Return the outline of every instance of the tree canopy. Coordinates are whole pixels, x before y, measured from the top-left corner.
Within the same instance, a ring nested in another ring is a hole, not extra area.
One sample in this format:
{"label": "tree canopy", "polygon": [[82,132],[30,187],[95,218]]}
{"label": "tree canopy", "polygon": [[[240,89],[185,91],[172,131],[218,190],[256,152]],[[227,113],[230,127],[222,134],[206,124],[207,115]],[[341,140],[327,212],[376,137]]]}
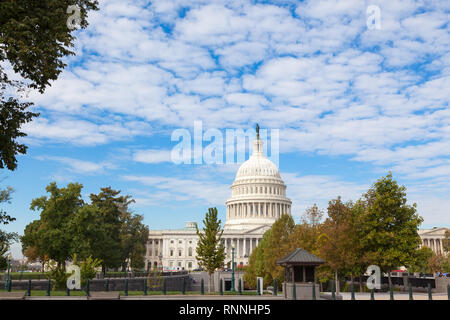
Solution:
{"label": "tree canopy", "polygon": [[32,210],[40,210],[40,218],[27,225],[21,239],[23,253],[32,260],[55,260],[61,268],[65,268],[65,261],[70,260],[75,253],[80,260],[93,259],[102,265],[103,269],[124,267],[126,262],[131,261],[132,268],[142,268],[144,264],[145,248],[148,236],[148,228],[143,223],[143,216],[129,212],[128,206],[133,200],[128,196],[120,195],[120,191],[114,190],[110,187],[102,188],[100,194],[90,194],[91,203],[85,203],[81,197],[82,185],[77,183],[69,183],[66,188],[58,188],[53,181],[46,189],[50,196],[44,196],[33,200],[31,206]]}
{"label": "tree canopy", "polygon": [[196,231],[199,238],[196,250],[197,255],[196,258],[200,267],[207,271],[210,277],[209,292],[211,288],[211,276],[216,269],[223,267],[225,258],[225,249],[221,241],[223,231],[221,228],[221,221],[218,217],[217,208],[209,208],[203,221],[204,227],[201,232],[197,227]]}
{"label": "tree canopy", "polygon": [[[33,103],[23,101],[25,90],[36,89],[43,94],[46,87],[50,86],[52,80],[56,80],[66,65],[63,59],[75,53],[70,49],[74,46],[75,36],[72,34],[74,30],[69,29],[67,22],[71,15],[68,11],[68,7],[75,5],[79,10],[79,28],[86,28],[88,24],[87,19],[88,12],[92,10],[98,10],[98,0],[42,0],[36,1],[20,0],[0,1],[0,168],[16,169],[17,165],[16,155],[26,153],[27,147],[16,140],[27,135],[19,129],[39,114],[27,110]],[[18,75],[22,80],[16,80]]]}
{"label": "tree canopy", "polygon": [[350,201],[344,202],[339,196],[335,199],[329,201],[326,220],[322,221],[323,214],[316,204],[306,210],[302,217],[299,224],[295,225],[290,215],[283,216],[277,220],[265,234],[259,244],[251,254],[245,276],[246,282],[251,287],[256,286],[256,277],[261,276],[265,278],[265,283],[269,283],[275,278],[282,282],[283,274],[275,262],[283,256],[297,248],[302,248],[325,260],[326,264],[318,268],[317,274],[320,281],[325,281],[334,277],[338,280],[342,276],[351,276],[364,274],[370,264],[378,265],[383,272],[388,272],[395,268],[402,266],[418,268],[421,261],[426,260],[430,270],[445,269],[449,261],[437,256],[426,256],[431,250],[427,248],[419,250],[421,242],[417,229],[423,220],[417,213],[415,204],[411,205],[407,204],[406,193],[406,187],[398,185],[390,173],[375,182],[370,189],[355,202]]}

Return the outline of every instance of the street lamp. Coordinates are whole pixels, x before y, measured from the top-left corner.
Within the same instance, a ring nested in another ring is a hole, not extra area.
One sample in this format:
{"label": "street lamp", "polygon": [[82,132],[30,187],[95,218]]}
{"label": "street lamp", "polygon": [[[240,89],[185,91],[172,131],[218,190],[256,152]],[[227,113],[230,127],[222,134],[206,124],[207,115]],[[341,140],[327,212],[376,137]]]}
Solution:
{"label": "street lamp", "polygon": [[10,278],[10,264],[12,257],[10,253],[9,253],[7,257],[8,261],[7,259],[7,274],[5,284],[5,290],[9,290],[8,289]]}
{"label": "street lamp", "polygon": [[235,292],[235,271],[234,260],[235,246],[233,241],[231,245],[232,251],[232,271],[231,288],[231,292]]}

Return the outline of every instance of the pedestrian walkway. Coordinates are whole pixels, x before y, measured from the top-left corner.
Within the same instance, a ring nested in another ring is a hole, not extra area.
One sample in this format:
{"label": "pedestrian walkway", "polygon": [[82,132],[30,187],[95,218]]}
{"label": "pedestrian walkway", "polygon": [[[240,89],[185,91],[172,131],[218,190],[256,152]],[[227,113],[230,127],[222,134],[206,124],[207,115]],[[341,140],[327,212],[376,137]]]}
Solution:
{"label": "pedestrian walkway", "polygon": [[[390,296],[389,292],[377,292],[374,296],[374,300],[390,300]],[[394,300],[409,300],[409,292],[394,292]],[[362,292],[364,293],[355,293],[355,300],[370,300],[370,293]],[[432,293],[432,300],[448,300],[448,297],[446,293]],[[414,300],[428,300],[428,293],[424,293],[414,292],[413,297]],[[342,292],[339,294],[343,296],[343,300],[351,300],[351,292]]]}

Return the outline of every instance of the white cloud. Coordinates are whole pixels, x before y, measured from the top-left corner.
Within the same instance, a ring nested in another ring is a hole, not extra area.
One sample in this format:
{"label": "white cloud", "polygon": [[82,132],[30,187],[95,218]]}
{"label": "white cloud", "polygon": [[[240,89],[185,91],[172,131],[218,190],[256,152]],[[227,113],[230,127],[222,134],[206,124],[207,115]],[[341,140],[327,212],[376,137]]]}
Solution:
{"label": "white cloud", "polygon": [[133,160],[138,162],[147,163],[155,163],[168,162],[172,161],[171,156],[171,150],[163,150],[149,149],[145,150],[139,150],[133,153]]}

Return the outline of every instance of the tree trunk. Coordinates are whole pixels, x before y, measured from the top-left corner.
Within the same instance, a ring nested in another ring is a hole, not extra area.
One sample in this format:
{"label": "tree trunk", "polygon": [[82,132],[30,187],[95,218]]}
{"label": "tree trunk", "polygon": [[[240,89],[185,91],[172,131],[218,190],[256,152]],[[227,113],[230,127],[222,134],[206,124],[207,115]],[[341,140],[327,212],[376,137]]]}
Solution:
{"label": "tree trunk", "polygon": [[339,294],[340,292],[340,286],[338,274],[338,270],[336,268],[335,273],[335,279],[336,289],[336,293]]}
{"label": "tree trunk", "polygon": [[351,275],[351,285],[354,286],[354,277],[352,272]]}
{"label": "tree trunk", "polygon": [[212,275],[210,272],[209,274],[209,287],[208,290],[210,294],[211,292],[212,279]]}
{"label": "tree trunk", "polygon": [[392,285],[391,273],[391,269],[389,269],[388,272],[388,278],[389,282],[388,280],[389,286],[390,288]]}

